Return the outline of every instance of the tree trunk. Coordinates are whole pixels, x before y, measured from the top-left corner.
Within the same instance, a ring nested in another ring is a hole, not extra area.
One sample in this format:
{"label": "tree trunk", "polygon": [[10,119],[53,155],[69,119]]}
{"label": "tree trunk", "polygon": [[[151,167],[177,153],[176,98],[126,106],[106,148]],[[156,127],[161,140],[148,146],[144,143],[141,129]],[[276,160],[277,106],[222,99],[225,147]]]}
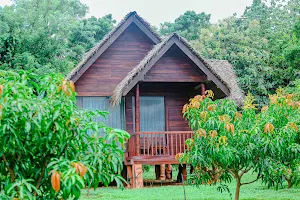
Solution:
{"label": "tree trunk", "polygon": [[160,178],[160,165],[155,165],[155,174],[156,180],[159,180]]}
{"label": "tree trunk", "polygon": [[291,188],[292,186],[292,180],[291,179],[287,179],[288,184],[288,188]]}
{"label": "tree trunk", "polygon": [[236,188],[235,196],[235,200],[239,200],[240,189],[241,185],[240,180],[235,180],[237,181]]}
{"label": "tree trunk", "polygon": [[178,167],[178,173],[177,178],[177,182],[180,183],[182,182],[182,178],[183,168],[181,164],[179,164]]}

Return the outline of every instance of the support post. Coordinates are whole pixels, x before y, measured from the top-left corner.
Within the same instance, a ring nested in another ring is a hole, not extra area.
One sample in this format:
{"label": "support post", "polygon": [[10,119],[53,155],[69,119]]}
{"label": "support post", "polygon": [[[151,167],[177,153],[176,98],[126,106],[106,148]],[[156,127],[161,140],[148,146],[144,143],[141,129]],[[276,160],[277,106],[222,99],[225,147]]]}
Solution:
{"label": "support post", "polygon": [[127,170],[127,176],[128,186],[126,187],[130,188],[134,188],[134,181],[133,172],[132,165],[128,165],[126,166]]}
{"label": "support post", "polygon": [[201,83],[201,95],[205,95],[206,87],[205,88],[205,83]]}
{"label": "support post", "polygon": [[171,164],[167,164],[166,167],[166,171],[165,169],[166,173],[166,179],[168,180],[172,180],[172,165]]}
{"label": "support post", "polygon": [[161,164],[160,167],[160,180],[165,180],[166,179],[165,172],[165,164]]}
{"label": "support post", "polygon": [[188,180],[187,179],[187,171],[186,164],[183,164],[183,167],[182,172],[184,181]]}
{"label": "support post", "polygon": [[159,180],[160,178],[160,165],[155,165],[155,174],[156,180]]}
{"label": "support post", "polygon": [[[187,177],[187,173],[186,164],[179,164],[178,168],[179,172],[178,170],[177,182],[181,183],[183,181],[186,181]],[[183,180],[182,179],[183,177]]]}
{"label": "support post", "polygon": [[134,186],[133,188],[143,188],[144,184],[143,186],[143,175],[142,164],[134,164],[133,167],[134,184]]}
{"label": "support post", "polygon": [[140,128],[140,98],[139,83],[137,83],[136,87],[135,104],[135,131],[137,135],[136,136],[136,155],[140,156],[140,134],[139,136]]}
{"label": "support post", "polygon": [[178,167],[178,173],[177,178],[177,182],[180,183],[182,182],[182,176],[183,168],[181,164],[179,164]]}

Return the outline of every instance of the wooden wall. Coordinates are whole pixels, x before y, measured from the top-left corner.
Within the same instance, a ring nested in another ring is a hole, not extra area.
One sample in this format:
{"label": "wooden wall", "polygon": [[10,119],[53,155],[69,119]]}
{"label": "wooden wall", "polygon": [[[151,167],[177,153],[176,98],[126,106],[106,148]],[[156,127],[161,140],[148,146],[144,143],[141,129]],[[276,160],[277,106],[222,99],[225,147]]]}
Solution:
{"label": "wooden wall", "polygon": [[203,72],[199,70],[199,68],[189,61],[181,50],[174,44],[151,69],[146,73],[144,81],[155,82],[202,82],[206,81],[206,76]]}
{"label": "wooden wall", "polygon": [[[183,105],[188,102],[189,98],[193,97],[195,94],[195,89],[194,91],[195,86],[200,83],[140,83],[140,96],[164,96],[165,100],[166,118],[166,131],[190,131],[187,121],[183,118],[181,113]],[[134,132],[133,122],[132,99],[134,95],[135,87],[131,92],[126,95],[125,100],[126,129],[130,133]],[[197,92],[200,94],[200,91]]]}
{"label": "wooden wall", "polygon": [[139,63],[153,46],[154,44],[135,24],[131,24],[110,47],[105,51],[85,73],[77,80],[75,84],[78,97],[79,96],[110,96],[115,88],[126,75],[130,71]]}

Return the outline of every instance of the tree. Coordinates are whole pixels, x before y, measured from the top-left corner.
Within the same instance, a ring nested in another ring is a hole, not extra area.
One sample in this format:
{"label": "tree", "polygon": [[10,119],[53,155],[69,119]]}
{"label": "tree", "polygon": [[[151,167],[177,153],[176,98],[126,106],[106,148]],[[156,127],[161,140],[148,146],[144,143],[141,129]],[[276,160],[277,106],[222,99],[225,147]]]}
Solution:
{"label": "tree", "polygon": [[200,30],[201,28],[205,28],[209,26],[210,24],[210,14],[206,14],[202,12],[198,14],[194,11],[186,11],[184,14],[175,19],[174,23],[166,22],[162,23],[160,26],[159,32],[163,35],[168,35],[172,33],[173,32],[177,32],[181,35],[189,40],[194,40],[198,38],[199,38]]}
{"label": "tree", "polygon": [[115,180],[120,187],[125,180],[120,176],[123,160],[123,149],[119,146],[123,146],[129,136],[127,132],[105,126],[102,122],[92,120],[96,117],[105,117],[107,113],[99,111],[94,112],[82,110],[77,108],[73,82],[64,80],[62,75],[55,74],[40,76],[22,71],[19,73],[0,71],[0,147],[0,172],[1,176],[0,191],[1,199],[17,198],[22,199],[34,199],[34,195],[37,199],[58,199],[79,198],[81,189],[87,185],[97,187],[99,182],[106,185]]}
{"label": "tree", "polygon": [[253,21],[241,24],[240,19],[235,17],[232,17],[222,21],[218,25],[213,25],[206,29],[201,29],[201,38],[192,42],[193,47],[203,55],[204,57],[214,59],[223,59],[228,60],[235,66],[235,70],[238,76],[240,85],[244,91],[251,91],[261,105],[265,104],[267,99],[265,98],[269,92],[273,90],[277,83],[275,78],[274,72],[268,64],[269,55],[268,42],[266,38],[262,37],[260,33],[261,25],[258,21]]}
{"label": "tree", "polygon": [[113,15],[109,14],[101,18],[91,17],[90,18],[81,20],[73,29],[71,32],[69,39],[69,46],[72,50],[75,54],[71,57],[76,61],[80,60],[82,57],[82,55],[95,45],[98,42],[113,28],[113,26],[116,22],[117,21],[113,20],[112,16]]}
{"label": "tree", "polygon": [[[249,94],[246,98],[243,109],[239,112],[237,106],[233,101],[225,99],[212,101],[213,93],[207,90],[207,96],[202,96],[198,95],[191,99],[189,103],[184,106],[182,111],[190,126],[195,132],[194,137],[185,141],[188,148],[184,155],[178,156],[180,161],[184,161],[192,164],[195,170],[187,182],[194,185],[224,183],[231,182],[233,178],[236,182],[235,200],[239,199],[241,186],[252,183],[262,178],[266,184],[281,184],[283,175],[289,180],[291,174],[295,175],[299,172],[294,171],[299,165],[299,151],[300,151],[298,126],[300,122],[300,113],[299,109],[293,101],[287,96],[283,96],[279,98],[270,97],[271,102],[269,107],[264,107],[262,112],[256,113],[256,107],[253,96]],[[247,173],[257,173],[257,178],[249,182],[242,182],[242,177]],[[284,175],[282,171],[288,171]]]}
{"label": "tree", "polygon": [[298,185],[300,182],[300,134],[299,130],[300,120],[300,101],[296,101],[294,93],[285,93],[282,89],[278,89],[276,94],[270,96],[270,101],[268,106],[264,106],[256,118],[259,120],[258,127],[260,130],[264,130],[265,134],[261,134],[260,140],[261,146],[260,158],[262,161],[262,166],[260,166],[263,175],[263,182],[270,186],[282,187],[283,183],[287,180],[288,184],[288,188],[290,188],[294,185]]}
{"label": "tree", "polygon": [[289,69],[290,74],[295,77],[295,80],[300,77],[300,20],[298,20],[298,22],[295,26],[293,32],[291,42],[290,40],[287,46],[284,50],[284,57],[290,67],[290,71]]}
{"label": "tree", "polygon": [[299,71],[297,64],[291,65],[294,56],[297,56],[297,39],[292,33],[296,24],[300,11],[300,5],[299,1],[291,0],[284,2],[277,0],[272,0],[269,4],[264,1],[259,0],[255,0],[251,6],[247,8],[241,17],[233,16],[223,20],[218,23],[202,29],[200,32],[201,37],[191,42],[193,47],[199,51],[204,57],[212,59],[225,59],[230,61],[235,66],[235,70],[238,76],[241,87],[246,93],[249,91],[255,96],[260,106],[266,105],[268,93],[274,94],[276,89],[281,86],[283,87],[299,77]]}
{"label": "tree", "polygon": [[0,9],[0,68],[4,70],[12,69],[15,70],[27,70],[32,69],[38,74],[43,75],[48,73],[59,72],[65,74],[70,72],[81,58],[83,53],[87,51],[92,46],[108,32],[112,28],[114,21],[109,15],[98,19],[97,18],[83,19],[86,15],[88,8],[78,0],[16,0],[12,6],[6,6]]}

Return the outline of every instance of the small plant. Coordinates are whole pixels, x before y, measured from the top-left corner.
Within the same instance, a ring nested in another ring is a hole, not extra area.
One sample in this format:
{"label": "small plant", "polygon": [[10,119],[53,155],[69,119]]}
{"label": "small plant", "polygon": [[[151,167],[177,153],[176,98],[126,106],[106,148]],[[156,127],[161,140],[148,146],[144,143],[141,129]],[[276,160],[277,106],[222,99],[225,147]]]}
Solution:
{"label": "small plant", "polygon": [[149,172],[151,167],[151,165],[142,165],[142,168],[143,172]]}

